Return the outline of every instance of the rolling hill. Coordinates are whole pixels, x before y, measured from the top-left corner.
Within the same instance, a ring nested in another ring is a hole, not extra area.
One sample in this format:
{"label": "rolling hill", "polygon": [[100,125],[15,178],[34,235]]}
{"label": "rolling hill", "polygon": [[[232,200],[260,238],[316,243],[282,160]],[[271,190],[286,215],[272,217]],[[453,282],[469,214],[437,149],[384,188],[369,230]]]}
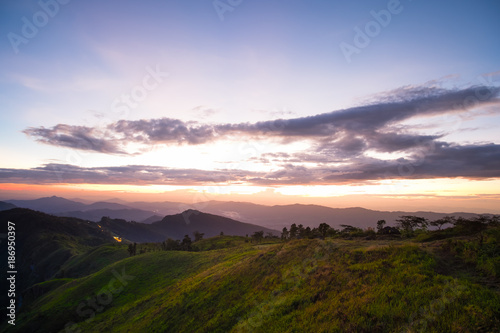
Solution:
{"label": "rolling hill", "polygon": [[[39,212],[21,208],[16,208],[0,212],[0,221],[3,231],[7,230],[7,221],[15,222],[16,240],[15,238],[17,276],[16,285],[17,290],[23,290],[36,283],[42,282],[53,278],[67,260],[76,255],[84,253],[92,247],[115,241],[108,231],[103,230],[95,223],[72,218],[58,217]],[[7,242],[0,242],[1,259],[0,268],[3,272],[7,272]],[[2,292],[0,298],[3,303],[7,292]]]}
{"label": "rolling hill", "polygon": [[104,218],[99,222],[99,225],[111,231],[119,237],[135,242],[163,242],[166,238],[181,239],[186,235],[192,236],[193,232],[197,231],[205,234],[205,237],[212,237],[220,234],[221,232],[227,235],[241,236],[250,235],[257,231],[263,231],[275,235],[279,235],[278,231],[251,224],[239,222],[225,217],[200,212],[193,210],[189,210],[179,214],[166,216],[160,221],[149,224],[128,222],[124,220]]}
{"label": "rolling hill", "polygon": [[284,227],[288,227],[291,223],[301,224],[312,228],[322,223],[327,223],[332,227],[339,228],[340,223],[362,228],[375,227],[378,220],[385,220],[389,225],[393,225],[398,218],[403,215],[414,215],[423,217],[434,220],[450,215],[459,216],[466,218],[477,216],[477,214],[467,213],[451,213],[451,214],[428,212],[376,211],[358,207],[348,208],[333,208],[316,205],[304,205],[300,204],[267,206],[243,202],[228,202],[210,201],[195,205],[202,210],[213,214],[225,216],[245,222],[259,225],[274,229],[280,230]]}
{"label": "rolling hill", "polygon": [[234,220],[257,225],[267,228],[277,230],[287,227],[292,223],[301,224],[305,227],[314,227],[321,223],[327,223],[331,226],[337,228],[342,224],[346,224],[362,228],[375,227],[377,221],[382,219],[387,221],[388,225],[394,225],[395,220],[404,215],[416,215],[432,220],[436,220],[448,215],[460,216],[465,218],[469,218],[478,215],[473,213],[457,212],[448,214],[431,212],[377,211],[359,207],[345,208],[333,208],[317,205],[305,205],[301,204],[268,206],[244,202],[233,202],[211,201],[197,203],[189,205],[177,202],[127,202],[115,199],[118,202],[104,201],[86,204],[57,197],[51,197],[32,200],[7,200],[7,202],[15,205],[61,216],[70,216],[97,222],[104,216],[114,219],[123,219],[130,221],[149,223],[158,222],[163,218],[152,217],[179,214],[187,210],[200,211],[229,218]]}
{"label": "rolling hill", "polygon": [[5,202],[11,203],[18,207],[23,208],[27,208],[33,210],[40,211],[46,213],[54,213],[66,211],[71,211],[80,210],[87,205],[82,203],[73,201],[63,198],[55,196],[50,197],[46,197],[32,200],[6,200]]}
{"label": "rolling hill", "polygon": [[13,204],[1,201],[0,202],[0,211],[12,209],[18,207]]}
{"label": "rolling hill", "polygon": [[122,209],[123,208],[117,209],[102,208],[98,209],[92,209],[81,211],[77,211],[59,212],[54,214],[58,216],[62,216],[73,217],[91,221],[96,222],[100,221],[102,217],[107,217],[115,219],[124,219],[128,221],[132,221],[141,222],[151,217],[153,213],[149,211],[145,211],[137,209],[130,208]]}
{"label": "rolling hill", "polygon": [[446,332],[492,332],[500,330],[500,294],[468,279],[461,271],[443,272],[438,266],[441,257],[418,246],[400,242],[390,243],[332,240],[298,240],[282,243],[249,244],[240,237],[217,237],[203,241],[229,244],[223,249],[197,252],[175,251],[158,251],[125,258],[125,249],[121,247],[101,247],[80,257],[80,263],[74,266],[83,272],[91,261],[101,254],[110,263],[100,269],[90,269],[85,277],[54,280],[38,286],[44,293],[27,301],[18,316],[16,326],[9,327],[9,332],[211,332],[404,332],[411,331]]}

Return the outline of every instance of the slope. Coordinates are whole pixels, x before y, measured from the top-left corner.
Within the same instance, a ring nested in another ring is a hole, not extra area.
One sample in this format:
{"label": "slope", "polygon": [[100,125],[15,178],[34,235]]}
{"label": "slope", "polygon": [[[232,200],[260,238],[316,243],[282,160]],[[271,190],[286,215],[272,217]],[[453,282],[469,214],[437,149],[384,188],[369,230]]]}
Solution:
{"label": "slope", "polygon": [[148,253],[118,261],[86,277],[69,281],[38,299],[23,310],[11,332],[39,331],[44,332],[70,331],[97,332],[107,331],[124,332],[132,330],[140,332],[398,332],[411,330],[432,332],[455,331],[479,331],[490,332],[500,330],[500,294],[464,279],[441,275],[436,272],[436,258],[414,245],[390,245],[364,241],[352,242],[328,239],[324,240],[298,240],[285,243],[258,245],[240,243],[237,247],[201,252],[187,252],[167,251]]}
{"label": "slope", "polygon": [[195,204],[195,206],[209,213],[225,216],[241,221],[279,230],[293,223],[302,224],[306,227],[315,227],[322,223],[326,223],[333,227],[338,228],[340,224],[347,224],[362,228],[375,227],[378,220],[385,220],[389,225],[393,225],[395,220],[404,215],[414,215],[423,217],[434,220],[450,215],[461,216],[465,218],[469,218],[478,215],[470,213],[452,213],[448,214],[429,212],[376,211],[358,207],[346,208],[333,208],[316,205],[306,205],[300,204],[267,206],[244,202],[230,202],[211,201]]}
{"label": "slope", "polygon": [[168,238],[177,239],[181,239],[186,235],[192,236],[193,232],[197,231],[205,234],[205,237],[211,237],[222,233],[228,235],[244,236],[249,235],[257,231],[262,231],[275,235],[279,235],[278,231],[255,225],[244,223],[220,216],[214,215],[192,210],[188,210],[180,214],[166,216],[159,221],[150,224],[129,222],[122,219],[114,219],[104,218],[98,223],[101,227],[111,231],[115,235],[132,242],[161,242]]}
{"label": "slope", "polygon": [[[36,283],[51,279],[68,259],[75,255],[83,253],[92,247],[111,242],[115,242],[110,233],[101,229],[94,223],[71,218],[57,217],[23,208],[18,208],[0,212],[1,233],[5,233],[7,229],[7,222],[11,220],[15,225],[16,271],[17,269],[16,290],[21,291]],[[7,242],[0,242],[1,257],[0,270],[7,272]],[[7,293],[3,291],[0,296],[2,303]]]}

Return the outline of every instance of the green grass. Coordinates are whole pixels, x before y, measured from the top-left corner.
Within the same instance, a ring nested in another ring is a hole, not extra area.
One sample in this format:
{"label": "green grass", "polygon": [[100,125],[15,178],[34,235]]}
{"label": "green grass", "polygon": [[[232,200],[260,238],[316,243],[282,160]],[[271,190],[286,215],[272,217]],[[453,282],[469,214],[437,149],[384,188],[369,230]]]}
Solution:
{"label": "green grass", "polygon": [[[362,332],[448,332],[490,332],[500,330],[500,294],[466,277],[440,271],[440,256],[409,241],[378,241],[331,239],[296,240],[284,243],[275,241],[259,244],[245,243],[245,238],[224,236],[203,240],[194,244],[199,251],[162,251],[121,258],[125,249],[120,245],[102,246],[70,261],[66,267],[82,274],[88,268],[91,273],[80,278],[54,281],[48,291],[25,308],[12,332],[34,331],[40,327],[44,332],[62,331],[67,323],[77,323],[82,332]],[[80,316],[76,311],[83,301],[83,312],[89,313],[88,299],[107,289],[116,272],[124,271],[133,278],[90,320],[90,314]],[[89,262],[95,260],[96,264],[91,268]]]}
{"label": "green grass", "polygon": [[93,273],[115,262],[126,258],[129,256],[126,244],[112,243],[96,247],[82,254],[74,256],[63,265],[57,275],[65,277],[79,277]]}

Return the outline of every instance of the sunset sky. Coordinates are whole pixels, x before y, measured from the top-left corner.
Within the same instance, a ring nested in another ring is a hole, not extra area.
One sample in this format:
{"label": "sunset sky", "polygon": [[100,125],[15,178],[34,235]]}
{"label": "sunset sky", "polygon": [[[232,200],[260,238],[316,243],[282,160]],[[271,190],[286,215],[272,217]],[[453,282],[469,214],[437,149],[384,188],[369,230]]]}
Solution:
{"label": "sunset sky", "polygon": [[359,206],[387,210],[409,209],[443,211],[500,212],[500,6],[499,1],[349,1],[299,0],[71,1],[65,0],[9,1],[0,4],[0,69],[0,199],[34,198],[56,194],[69,198],[87,198],[194,202],[208,200],[248,201],[268,204],[315,203],[335,207]]}

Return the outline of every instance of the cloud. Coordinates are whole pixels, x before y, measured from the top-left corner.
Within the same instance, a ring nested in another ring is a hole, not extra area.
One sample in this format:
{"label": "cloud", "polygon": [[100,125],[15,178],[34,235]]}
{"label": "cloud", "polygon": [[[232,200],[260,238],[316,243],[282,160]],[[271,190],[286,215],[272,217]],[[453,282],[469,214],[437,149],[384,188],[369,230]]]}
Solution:
{"label": "cloud", "polygon": [[[418,152],[406,159],[384,160],[365,157],[360,157],[334,167],[318,165],[314,167],[307,167],[288,163],[277,169],[267,172],[222,169],[220,170],[178,169],[162,167],[133,165],[117,167],[99,167],[87,168],[64,164],[53,163],[30,169],[0,169],[0,183],[52,184],[56,183],[93,184],[164,185],[204,186],[214,184],[232,184],[277,186],[281,185],[314,184],[348,184],[370,182],[386,179],[417,179],[450,178],[487,179],[500,177],[500,144],[458,146],[445,143],[439,143],[428,147],[427,151]],[[317,155],[311,155],[315,163]],[[308,156],[300,156],[307,161]]]}
{"label": "cloud", "polygon": [[[50,128],[29,128],[24,132],[36,140],[47,144],[109,154],[132,154],[127,148],[130,143],[142,147],[159,144],[170,145],[200,145],[212,143],[225,138],[277,140],[284,144],[283,150],[250,157],[249,162],[270,165],[271,171],[178,169],[150,166],[137,166],[86,168],[54,163],[31,169],[0,169],[0,182],[50,183],[55,182],[112,184],[135,184],[202,185],[217,183],[268,185],[317,184],[346,184],[377,181],[383,179],[422,179],[462,177],[472,179],[484,179],[500,177],[500,146],[495,144],[456,145],[442,140],[448,133],[436,135],[425,135],[412,132],[410,127],[401,122],[414,118],[450,114],[462,115],[477,107],[483,110],[498,109],[500,88],[485,86],[476,86],[463,89],[449,90],[433,86],[407,86],[379,95],[375,102],[347,109],[305,117],[248,123],[226,124],[213,124],[167,118],[117,121],[100,128],[60,124]],[[307,142],[310,147],[304,151],[294,152],[287,150],[286,144],[296,141]]]}
{"label": "cloud", "polygon": [[476,86],[458,90],[448,90],[436,87],[418,86],[416,87],[404,87],[379,95],[376,102],[365,105],[312,116],[251,123],[227,124],[205,124],[194,121],[187,122],[176,119],[166,118],[142,120],[121,120],[113,123],[104,128],[94,128],[61,124],[48,128],[28,128],[23,132],[40,142],[52,145],[112,154],[127,154],[126,146],[131,143],[142,145],[160,144],[171,145],[200,145],[231,137],[247,137],[257,139],[279,139],[284,144],[299,140],[311,140],[318,150],[327,149],[345,157],[356,156],[370,149],[382,152],[410,149],[441,137],[437,136],[420,136],[406,133],[395,125],[410,118],[463,112],[474,107],[486,107],[499,104],[500,87]]}
{"label": "cloud", "polygon": [[97,152],[113,154],[128,154],[120,148],[120,143],[111,138],[107,138],[105,134],[96,129],[83,126],[73,126],[62,124],[60,124],[50,128],[41,127],[37,128],[29,128],[23,131],[27,135],[34,137],[36,141],[52,145],[82,150],[97,151]]}

